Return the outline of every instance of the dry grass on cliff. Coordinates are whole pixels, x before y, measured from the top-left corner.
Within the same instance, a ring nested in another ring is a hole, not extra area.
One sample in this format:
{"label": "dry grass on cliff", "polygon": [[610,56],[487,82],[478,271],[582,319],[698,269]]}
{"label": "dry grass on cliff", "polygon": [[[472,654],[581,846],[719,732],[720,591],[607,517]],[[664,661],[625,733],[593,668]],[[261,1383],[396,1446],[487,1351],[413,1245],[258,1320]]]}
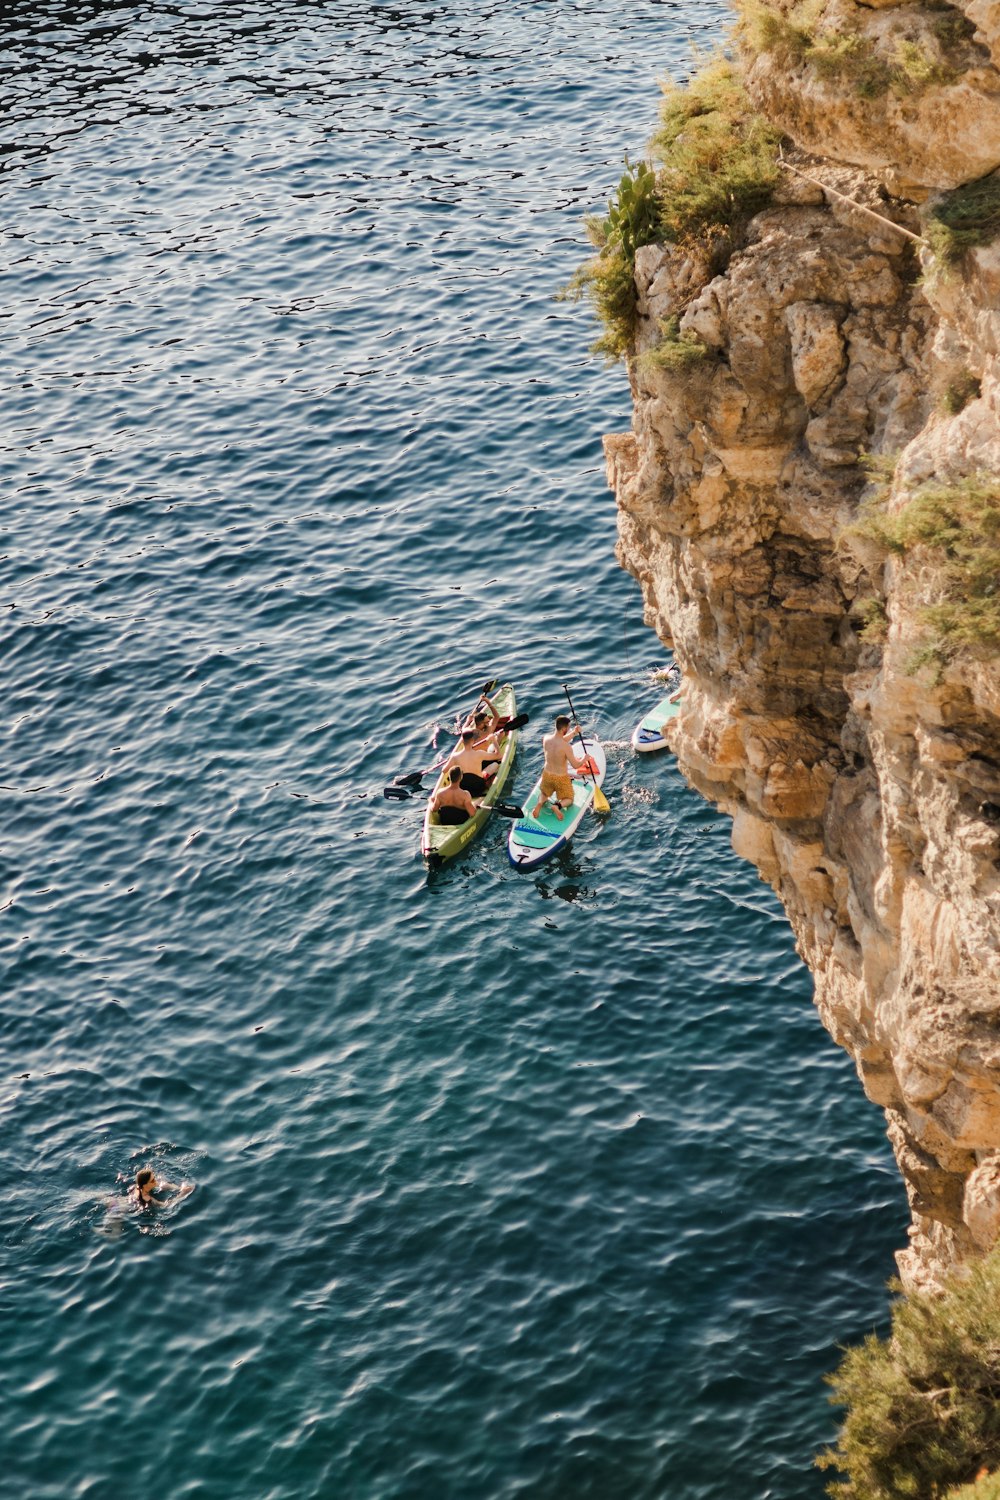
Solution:
{"label": "dry grass on cliff", "polygon": [[642,355],[640,365],[682,373],[689,371],[706,360],[710,351],[703,341],[693,334],[680,331],[680,319],[676,316],[660,322],[661,340],[656,346]]}
{"label": "dry grass on cliff", "polygon": [[898,555],[927,561],[929,572],[921,580],[937,597],[921,608],[918,616],[926,638],[913,657],[914,667],[929,663],[943,663],[965,653],[981,658],[1000,653],[1000,478],[977,474],[951,484],[923,484],[898,511],[888,513],[883,495],[867,506],[855,529]]}
{"label": "dry grass on cliff", "polygon": [[[686,86],[665,85],[660,124],[649,146],[656,165],[628,163],[605,216],[593,216],[586,221],[588,233],[598,253],[574,275],[564,295],[589,298],[604,331],[592,348],[612,362],[627,354],[635,338],[637,300],[634,276],[636,250],[649,243],[708,237],[725,259],[748,219],[768,202],[780,172],[776,162],[779,134],[749,108],[739,73],[727,59],[710,61]],[[688,352],[686,346],[678,352],[682,360]]]}
{"label": "dry grass on cliff", "polygon": [[963,1486],[958,1490],[951,1490],[945,1500],[1000,1500],[1000,1473],[989,1474],[985,1473],[976,1481],[967,1486]]}
{"label": "dry grass on cliff", "polygon": [[993,173],[943,195],[931,209],[926,230],[926,235],[939,262],[947,268],[956,266],[968,250],[990,243],[1000,235],[1000,173]]}
{"label": "dry grass on cliff", "polygon": [[941,1297],[912,1296],[893,1305],[891,1336],[884,1341],[871,1334],[861,1346],[848,1350],[838,1371],[829,1378],[834,1403],[847,1409],[836,1447],[819,1456],[819,1467],[841,1472],[846,1478],[828,1485],[828,1493],[840,1500],[942,1500],[982,1471],[1000,1468],[1000,1259],[995,1253],[961,1277],[955,1276]]}
{"label": "dry grass on cliff", "polygon": [[779,178],[777,155],[780,133],[750,108],[739,71],[728,59],[718,58],[709,63],[684,86],[665,83],[658,128],[649,145],[658,166],[658,185],[665,238],[678,242],[705,233],[737,234],[751,216],[765,207]]}
{"label": "dry grass on cliff", "polygon": [[[900,38],[888,57],[874,51],[872,38],[861,31],[822,29],[821,20],[824,6],[816,0],[806,0],[787,13],[774,9],[762,0],[743,0],[739,35],[751,51],[768,53],[787,66],[808,65],[818,76],[851,85],[859,96],[874,100],[891,92],[901,98],[918,94],[930,87],[953,83],[961,71],[935,54],[936,48],[917,40]],[[965,40],[967,34],[955,26],[949,29],[941,18],[932,29],[939,46],[951,46]]]}

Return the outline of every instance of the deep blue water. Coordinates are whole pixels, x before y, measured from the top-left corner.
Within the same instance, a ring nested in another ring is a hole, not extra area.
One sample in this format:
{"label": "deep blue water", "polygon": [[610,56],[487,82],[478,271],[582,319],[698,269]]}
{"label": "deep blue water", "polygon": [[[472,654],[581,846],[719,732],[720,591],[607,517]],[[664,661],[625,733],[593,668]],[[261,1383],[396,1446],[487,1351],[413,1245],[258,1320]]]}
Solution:
{"label": "deep blue water", "polygon": [[[585,252],[581,228],[653,127],[660,75],[683,73],[728,21],[723,3],[595,0],[122,5],[6,4],[0,20],[3,746],[0,907],[1,1490],[14,1496],[287,1500],[811,1500],[824,1490],[810,1459],[834,1431],[822,1381],[842,1344],[881,1324],[905,1207],[879,1117],[812,1011],[809,982],[775,900],[729,849],[728,824],[685,787],[668,757],[637,761],[626,747],[665,654],[643,625],[636,586],[618,569],[599,438],[629,424],[627,381],[590,358],[586,312],[553,298]],[[488,674],[512,678],[530,715],[513,790],[526,791],[564,680],[609,751],[610,820],[591,819],[567,854],[533,878],[509,870],[500,819],[464,859],[428,878],[417,853],[421,804],[384,802],[383,783],[432,759],[436,739]],[[159,1218],[124,1211],[125,1184],[143,1162],[197,1191]]]}

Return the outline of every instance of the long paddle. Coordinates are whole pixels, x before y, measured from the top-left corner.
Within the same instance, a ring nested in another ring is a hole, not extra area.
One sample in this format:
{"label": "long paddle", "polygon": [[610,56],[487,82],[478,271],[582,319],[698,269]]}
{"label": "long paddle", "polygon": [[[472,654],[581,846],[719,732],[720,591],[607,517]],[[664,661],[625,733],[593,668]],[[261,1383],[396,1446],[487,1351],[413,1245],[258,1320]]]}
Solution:
{"label": "long paddle", "polygon": [[[594,785],[594,794],[593,803],[595,812],[602,815],[610,813],[610,806],[597,781],[592,769],[589,773]],[[585,756],[589,757],[589,753],[570,694],[568,685],[564,683],[563,688],[571,713],[576,721],[579,732],[581,746],[584,750]]]}
{"label": "long paddle", "polygon": [[[430,767],[397,776],[390,785],[384,788],[384,796],[390,799],[401,800],[398,796],[398,790],[408,788],[416,790],[424,777],[441,768],[455,751],[453,750]],[[501,717],[488,736],[474,743],[474,748],[479,748],[488,743],[493,734],[520,729],[530,722],[528,713],[522,713],[512,717]]]}
{"label": "long paddle", "polygon": [[[516,819],[525,817],[523,807],[507,801],[498,800],[489,806],[489,810],[495,812],[504,817]],[[383,796],[390,800],[408,800],[416,794],[414,790],[400,786],[388,786],[384,789]]]}
{"label": "long paddle", "polygon": [[[451,752],[446,757],[441,758],[429,768],[404,774],[395,778],[392,785],[399,786],[418,786],[424,776],[444,765]],[[487,699],[487,695],[498,685],[498,679],[489,679],[484,685],[476,702],[475,708],[478,709],[479,705]],[[385,794],[388,798],[391,794],[385,790]]]}

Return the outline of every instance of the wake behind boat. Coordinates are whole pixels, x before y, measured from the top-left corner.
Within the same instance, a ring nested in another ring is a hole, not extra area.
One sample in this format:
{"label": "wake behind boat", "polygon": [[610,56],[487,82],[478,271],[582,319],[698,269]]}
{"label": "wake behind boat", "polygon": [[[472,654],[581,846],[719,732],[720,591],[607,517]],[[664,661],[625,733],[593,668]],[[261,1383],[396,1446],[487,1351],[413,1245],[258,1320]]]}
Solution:
{"label": "wake behind boat", "polygon": [[[434,795],[446,783],[443,769],[432,788],[425,813],[421,837],[421,851],[431,865],[436,866],[460,853],[475,839],[488,821],[511,773],[518,737],[518,727],[510,727],[497,734],[497,743],[502,753],[497,771],[481,797],[472,797],[476,807],[475,815],[457,823],[448,823],[432,810]],[[492,697],[494,706],[503,719],[514,719],[516,715],[515,691],[512,684],[506,683]],[[460,751],[463,742],[459,738],[455,748]]]}

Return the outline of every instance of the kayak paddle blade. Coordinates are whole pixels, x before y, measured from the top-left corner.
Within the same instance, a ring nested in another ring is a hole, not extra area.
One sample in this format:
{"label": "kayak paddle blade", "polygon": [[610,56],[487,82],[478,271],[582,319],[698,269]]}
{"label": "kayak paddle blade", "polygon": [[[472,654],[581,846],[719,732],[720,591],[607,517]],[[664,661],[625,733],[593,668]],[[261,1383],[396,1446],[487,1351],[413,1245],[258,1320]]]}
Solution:
{"label": "kayak paddle blade", "polygon": [[524,814],[523,808],[513,803],[502,801],[498,801],[493,804],[493,811],[502,816],[514,819],[518,819],[523,818]]}

